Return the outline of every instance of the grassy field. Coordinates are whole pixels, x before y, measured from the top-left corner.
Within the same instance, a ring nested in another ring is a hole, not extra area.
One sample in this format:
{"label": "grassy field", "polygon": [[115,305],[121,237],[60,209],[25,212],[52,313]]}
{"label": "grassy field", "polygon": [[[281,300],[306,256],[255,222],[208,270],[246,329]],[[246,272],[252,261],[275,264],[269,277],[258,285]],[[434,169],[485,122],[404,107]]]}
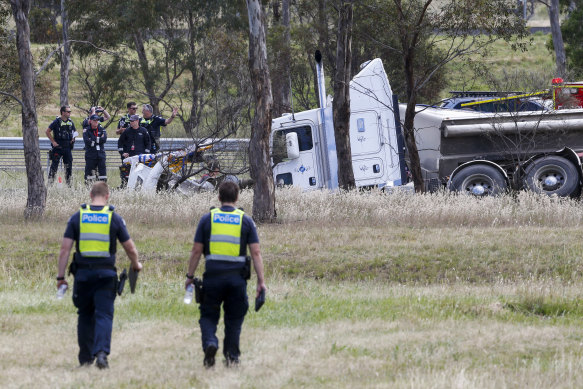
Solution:
{"label": "grassy field", "polygon": [[[269,388],[324,387],[468,388],[579,387],[583,385],[583,317],[582,292],[583,208],[578,201],[540,197],[527,194],[482,200],[445,194],[428,195],[384,194],[376,192],[333,194],[280,190],[276,193],[279,223],[258,226],[266,268],[269,301],[259,313],[248,313],[242,335],[242,366],[227,370],[220,362],[212,371],[203,369],[197,306],[182,304],[184,272],[197,220],[216,202],[213,194],[148,196],[114,190],[111,201],[126,220],[145,266],[135,295],[125,294],[117,300],[109,371],[77,367],[76,314],[69,295],[62,301],[55,300],[56,257],[67,218],[88,198],[84,190],[52,187],[44,220],[28,224],[21,219],[27,193],[23,178],[0,175],[0,250],[0,381],[3,387],[42,387],[206,388],[224,387]],[[244,191],[239,204],[250,212],[253,193]],[[127,267],[126,255],[118,254],[118,265]],[[253,276],[248,288],[251,293],[255,285]]]}

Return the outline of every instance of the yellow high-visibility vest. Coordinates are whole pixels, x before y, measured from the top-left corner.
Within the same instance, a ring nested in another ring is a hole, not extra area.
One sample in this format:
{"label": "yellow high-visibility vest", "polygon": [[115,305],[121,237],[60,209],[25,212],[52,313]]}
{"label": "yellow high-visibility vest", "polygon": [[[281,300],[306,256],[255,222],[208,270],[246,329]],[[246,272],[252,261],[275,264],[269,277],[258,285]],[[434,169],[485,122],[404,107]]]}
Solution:
{"label": "yellow high-visibility vest", "polygon": [[220,260],[234,262],[245,262],[245,256],[240,256],[240,245],[242,225],[244,212],[238,209],[230,212],[216,208],[211,211],[211,227],[210,244],[209,249],[210,253],[206,256],[206,260]]}
{"label": "yellow high-visibility vest", "polygon": [[89,206],[80,208],[80,224],[79,247],[80,254],[84,257],[99,257],[101,258],[110,256],[110,230],[113,211],[106,205],[102,210],[98,211],[91,210]]}

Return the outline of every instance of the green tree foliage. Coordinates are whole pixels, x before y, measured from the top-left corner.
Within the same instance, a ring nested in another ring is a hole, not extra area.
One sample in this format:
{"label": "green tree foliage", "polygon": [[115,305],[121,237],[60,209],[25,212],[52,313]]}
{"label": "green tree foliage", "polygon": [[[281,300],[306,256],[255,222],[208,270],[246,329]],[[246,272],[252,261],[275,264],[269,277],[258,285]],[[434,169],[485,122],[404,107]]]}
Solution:
{"label": "green tree foliage", "polygon": [[[368,1],[359,3],[355,10],[355,15],[353,59],[353,73],[358,71],[360,64],[374,58],[382,58],[393,92],[404,99],[407,94],[406,78],[400,39],[401,35],[397,30],[398,11],[392,1]],[[441,48],[434,41],[433,27],[429,23],[422,27],[422,32],[414,49],[420,54],[413,57],[413,66],[420,78],[427,75],[433,74],[418,90],[418,103],[430,103],[436,100],[440,92],[446,86],[445,72],[436,72],[432,74],[436,64],[440,63],[444,55]]]}
{"label": "green tree foliage", "polygon": [[0,2],[0,50],[3,54],[0,58],[0,91],[4,93],[0,97],[0,122],[8,116],[17,106],[19,108],[18,102],[9,95],[16,96],[20,94],[20,82],[18,57],[14,40],[14,37],[9,30],[8,26],[11,16],[11,10],[8,2]]}
{"label": "green tree foliage", "polygon": [[566,52],[569,69],[579,78],[583,77],[583,1],[579,0],[577,8],[572,11],[567,20],[564,21],[561,27],[564,41],[566,45]]}
{"label": "green tree foliage", "polygon": [[60,36],[60,24],[57,24],[53,10],[49,8],[34,7],[31,10],[29,18],[31,33],[30,40],[34,43],[46,44],[47,43],[57,43]]}
{"label": "green tree foliage", "polygon": [[[233,64],[237,62],[226,62],[233,54],[245,57],[246,47],[241,46],[240,42],[245,42],[246,18],[245,3],[232,0],[219,0],[211,2],[200,0],[181,0],[173,2],[158,0],[142,0],[130,2],[103,1],[89,3],[79,0],[71,0],[69,9],[70,19],[75,21],[71,29],[71,35],[78,40],[91,42],[90,45],[77,45],[76,49],[81,58],[103,54],[101,49],[106,49],[116,57],[119,74],[114,76],[112,67],[108,67],[112,82],[121,78],[124,82],[115,84],[124,88],[129,95],[140,96],[153,106],[156,114],[166,106],[180,105],[179,117],[187,133],[191,134],[203,122],[202,117],[208,108],[211,112],[207,115],[223,119],[228,116],[217,114],[215,102],[221,101],[233,108],[230,97],[239,93],[240,80],[247,80]],[[234,106],[239,106],[242,101],[238,101]],[[106,72],[104,68],[96,71]]]}

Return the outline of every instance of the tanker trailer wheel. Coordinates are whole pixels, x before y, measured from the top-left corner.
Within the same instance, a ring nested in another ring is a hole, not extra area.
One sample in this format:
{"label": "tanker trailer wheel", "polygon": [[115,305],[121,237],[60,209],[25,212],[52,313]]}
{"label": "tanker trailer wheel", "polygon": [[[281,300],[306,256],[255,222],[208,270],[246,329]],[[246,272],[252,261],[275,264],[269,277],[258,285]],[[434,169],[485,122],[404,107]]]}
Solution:
{"label": "tanker trailer wheel", "polygon": [[487,196],[494,196],[503,193],[507,190],[507,183],[503,174],[497,169],[491,166],[483,164],[474,164],[466,167],[459,171],[453,178],[451,182],[451,189],[457,192],[480,197]]}
{"label": "tanker trailer wheel", "polygon": [[555,194],[561,197],[576,196],[580,193],[579,176],[577,169],[570,161],[563,157],[551,155],[543,157],[535,160],[526,168],[524,182],[524,187],[536,193],[543,193],[549,195]]}

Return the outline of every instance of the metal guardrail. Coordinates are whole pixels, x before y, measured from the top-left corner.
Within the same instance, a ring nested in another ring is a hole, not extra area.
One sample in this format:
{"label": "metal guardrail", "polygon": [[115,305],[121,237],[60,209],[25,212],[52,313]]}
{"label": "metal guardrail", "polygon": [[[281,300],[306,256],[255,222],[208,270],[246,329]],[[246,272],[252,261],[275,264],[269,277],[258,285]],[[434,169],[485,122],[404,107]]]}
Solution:
{"label": "metal guardrail", "polygon": [[[22,137],[0,137],[0,169],[9,170],[24,170],[25,166],[23,141]],[[217,142],[213,146],[213,152],[218,152],[231,155],[234,159],[236,155],[246,154],[248,149],[249,139],[225,139]],[[108,138],[104,148],[107,156],[106,163],[108,169],[117,169],[121,162],[121,158],[118,152],[117,145],[118,138]],[[193,144],[193,140],[188,138],[160,138],[160,146],[162,151],[170,151],[182,149]],[[83,141],[78,139],[72,151],[73,157],[73,169],[85,169],[84,146]],[[47,166],[49,165],[48,152],[51,148],[51,144],[48,138],[39,138],[39,146],[41,153],[41,160],[46,161]]]}

